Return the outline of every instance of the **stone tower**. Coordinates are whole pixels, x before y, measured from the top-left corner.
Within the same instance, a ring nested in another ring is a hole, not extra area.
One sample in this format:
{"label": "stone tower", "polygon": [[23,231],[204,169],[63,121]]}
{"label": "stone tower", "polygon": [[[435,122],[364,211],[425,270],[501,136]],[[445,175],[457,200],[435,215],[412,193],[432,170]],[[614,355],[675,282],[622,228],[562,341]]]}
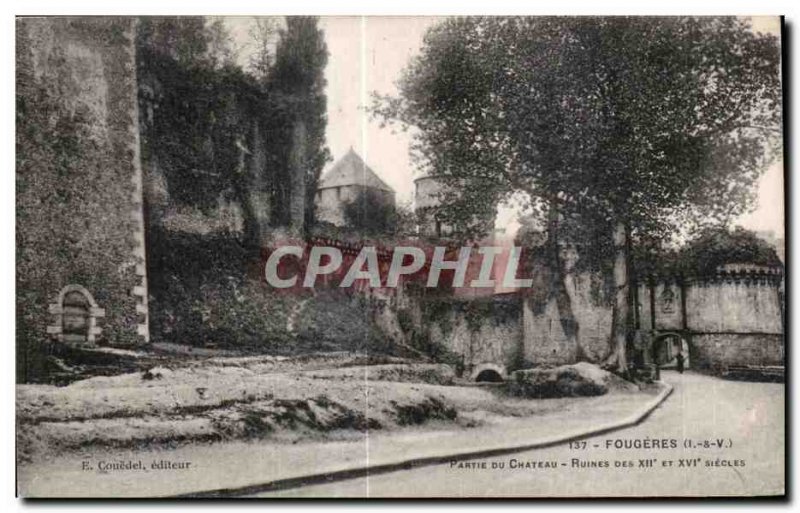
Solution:
{"label": "stone tower", "polygon": [[315,199],[317,210],[318,219],[340,226],[345,224],[344,211],[344,206],[347,202],[354,201],[361,192],[368,191],[378,195],[388,204],[395,205],[395,191],[377,175],[352,148],[322,177],[317,188]]}
{"label": "stone tower", "polygon": [[18,164],[17,169],[17,266],[18,350],[25,354],[18,372],[20,380],[34,379],[51,344],[133,346],[149,342],[142,191],[142,172],[140,167],[134,18],[18,18],[17,33]]}

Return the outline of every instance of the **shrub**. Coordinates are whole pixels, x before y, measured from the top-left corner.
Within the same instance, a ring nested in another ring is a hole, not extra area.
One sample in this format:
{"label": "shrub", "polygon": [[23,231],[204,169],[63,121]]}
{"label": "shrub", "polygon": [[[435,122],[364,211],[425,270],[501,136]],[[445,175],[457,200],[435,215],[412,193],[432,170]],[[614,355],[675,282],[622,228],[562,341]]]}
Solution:
{"label": "shrub", "polygon": [[298,350],[350,351],[387,354],[393,354],[394,350],[392,341],[388,339],[372,321],[369,303],[339,291],[325,291],[315,297],[309,299],[298,318],[297,333]]}
{"label": "shrub", "polygon": [[359,351],[392,353],[391,343],[371,321],[370,304],[346,293],[337,291],[322,292],[316,296],[291,294],[275,291],[260,281],[260,258],[257,252],[242,246],[234,236],[229,234],[204,235],[172,232],[154,227],[151,234],[149,277],[151,281],[151,329],[154,340],[202,346],[207,345],[223,348],[238,348],[274,354],[291,354],[314,351]]}

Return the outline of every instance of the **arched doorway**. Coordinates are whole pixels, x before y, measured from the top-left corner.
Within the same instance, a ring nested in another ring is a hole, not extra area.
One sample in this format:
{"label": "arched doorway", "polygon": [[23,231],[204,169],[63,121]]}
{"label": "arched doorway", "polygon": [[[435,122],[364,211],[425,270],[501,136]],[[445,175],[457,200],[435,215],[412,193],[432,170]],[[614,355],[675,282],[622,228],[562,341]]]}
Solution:
{"label": "arched doorway", "polygon": [[486,364],[482,364],[475,367],[472,373],[472,378],[474,382],[493,383],[499,383],[504,382],[506,373],[504,366],[488,363]]}
{"label": "arched doorway", "polygon": [[487,369],[480,372],[476,377],[475,382],[484,382],[499,383],[504,381],[502,377],[498,372],[491,369]]}
{"label": "arched doorway", "polygon": [[688,342],[678,333],[664,333],[659,335],[654,339],[653,346],[652,357],[655,364],[662,368],[677,368],[677,354],[682,354],[684,358],[684,368],[690,368],[690,355]]}
{"label": "arched doorway", "polygon": [[47,326],[47,333],[54,337],[58,341],[76,345],[81,345],[85,344],[94,345],[102,331],[97,320],[105,316],[105,310],[99,307],[92,295],[85,287],[75,284],[71,284],[64,287],[59,293],[55,303],[49,304],[49,312],[55,316],[53,325]]}
{"label": "arched doorway", "polygon": [[71,290],[64,295],[62,302],[63,313],[62,316],[62,333],[63,341],[69,343],[83,343],[88,341],[89,333],[89,324],[91,303],[88,297],[80,290]]}

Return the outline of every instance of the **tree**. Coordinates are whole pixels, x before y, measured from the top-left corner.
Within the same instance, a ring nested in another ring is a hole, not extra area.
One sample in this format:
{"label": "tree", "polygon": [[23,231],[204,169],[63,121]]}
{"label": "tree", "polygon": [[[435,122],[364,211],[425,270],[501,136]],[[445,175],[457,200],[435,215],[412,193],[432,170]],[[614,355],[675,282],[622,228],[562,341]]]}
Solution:
{"label": "tree", "polygon": [[188,17],[141,17],[138,22],[137,35],[137,49],[140,53],[144,51],[150,54],[156,54],[170,57],[183,66],[194,66],[204,64],[208,49],[208,43],[205,18],[197,16]]}
{"label": "tree", "polygon": [[[288,212],[278,212],[276,218],[298,228],[297,224],[309,226],[314,223],[314,196],[321,171],[330,158],[330,154],[325,144],[325,130],[327,122],[324,69],[329,59],[323,33],[318,27],[316,17],[287,17],[286,28],[280,31],[275,54],[275,60],[270,79],[270,89],[282,102],[288,128],[280,136],[291,149],[277,165],[285,172],[284,183],[292,184],[291,190],[283,192],[292,198],[293,205]],[[302,197],[303,202],[294,203]]]}
{"label": "tree", "polygon": [[641,17],[579,18],[489,18],[450,19],[429,30],[420,54],[405,70],[398,98],[378,98],[374,110],[379,117],[416,127],[414,151],[430,172],[452,186],[441,211],[453,223],[470,218],[476,209],[489,209],[502,200],[522,193],[535,216],[546,223],[556,265],[560,243],[591,240],[589,255],[613,263],[614,319],[607,363],[626,369],[626,344],[632,327],[631,243],[641,236],[664,238],[680,226],[706,221],[726,222],[751,207],[755,182],[780,142],[780,52],[775,36],[754,33],[746,20],[735,18],[645,18]]}
{"label": "tree", "polygon": [[250,37],[253,41],[255,48],[250,58],[250,73],[257,79],[259,83],[266,84],[274,62],[274,50],[275,40],[278,33],[278,28],[275,19],[267,17],[255,17],[253,26],[249,32]]}
{"label": "tree", "polygon": [[199,16],[185,16],[183,17],[141,17],[138,24],[137,35],[137,45],[140,50],[144,50],[151,54],[171,57],[179,64],[185,67],[197,66],[214,68],[235,67],[236,55],[235,46],[222,18],[206,18]]}
{"label": "tree", "polygon": [[723,227],[703,230],[699,236],[684,246],[679,253],[679,264],[683,273],[694,275],[707,275],[715,273],[718,267],[731,263],[742,264],[750,264],[768,267],[781,268],[783,267],[775,249],[768,243],[757,236],[754,232],[738,227],[731,231]]}
{"label": "tree", "polygon": [[343,215],[347,226],[366,235],[394,235],[399,227],[400,217],[394,204],[388,201],[382,192],[364,187],[352,201],[346,202],[343,206]]}
{"label": "tree", "polygon": [[211,67],[218,69],[227,67],[232,68],[236,67],[237,54],[238,52],[234,41],[222,18],[212,18],[207,20],[205,28],[207,44],[207,58]]}

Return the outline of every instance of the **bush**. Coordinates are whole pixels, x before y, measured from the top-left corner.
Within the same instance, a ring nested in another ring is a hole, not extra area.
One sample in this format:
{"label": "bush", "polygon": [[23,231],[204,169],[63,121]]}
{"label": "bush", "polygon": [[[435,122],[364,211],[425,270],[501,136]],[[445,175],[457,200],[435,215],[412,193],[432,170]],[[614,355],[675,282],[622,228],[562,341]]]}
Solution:
{"label": "bush", "polygon": [[297,341],[298,349],[304,351],[349,351],[388,354],[394,354],[393,344],[371,320],[371,306],[368,302],[339,291],[326,291],[308,300],[297,320]]}
{"label": "bush", "polygon": [[392,234],[398,229],[398,214],[395,205],[387,200],[384,194],[380,191],[364,188],[355,199],[344,204],[343,213],[347,226],[357,231],[362,232],[367,235]]}
{"label": "bush", "polygon": [[260,254],[243,246],[233,235],[207,235],[180,233],[154,228],[151,232],[149,277],[151,285],[151,330],[154,340],[201,346],[211,345],[221,348],[237,348],[273,354],[292,354],[316,351],[360,351],[392,353],[392,344],[371,321],[370,304],[339,291],[323,292],[316,296],[292,294],[273,290],[260,281]]}
{"label": "bush", "polygon": [[[150,278],[151,308],[151,330],[153,339],[191,345],[249,349],[273,352],[287,352],[291,343],[285,324],[290,305],[287,297],[273,294],[257,280],[258,252],[243,247],[234,236],[225,234],[205,235],[172,232],[154,227],[150,233],[148,272]],[[252,266],[253,276],[248,277],[248,269]]]}

